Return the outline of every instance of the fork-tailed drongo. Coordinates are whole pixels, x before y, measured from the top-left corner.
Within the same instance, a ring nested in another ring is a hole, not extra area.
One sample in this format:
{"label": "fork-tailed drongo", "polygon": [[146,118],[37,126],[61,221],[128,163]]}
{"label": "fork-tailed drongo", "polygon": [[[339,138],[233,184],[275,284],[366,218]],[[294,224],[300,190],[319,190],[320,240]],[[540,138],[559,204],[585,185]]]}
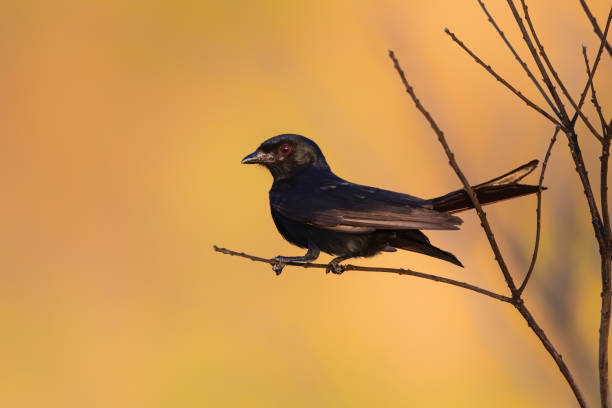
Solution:
{"label": "fork-tailed drongo", "polygon": [[[276,256],[279,263],[294,261],[301,262],[315,261],[321,250],[336,257],[329,263],[327,272],[342,273],[343,269],[339,262],[354,257],[370,257],[381,252],[394,252],[397,248],[423,254],[444,260],[459,266],[464,266],[453,254],[433,246],[428,239],[420,230],[456,230],[463,221],[451,213],[474,208],[465,190],[461,189],[433,199],[423,199],[410,195],[352,183],[337,176],[332,172],[322,152],[315,142],[305,137],[294,134],[283,134],[264,141],[257,149],[242,160],[243,164],[261,164],[268,168],[274,179],[269,195],[272,216],[278,230],[288,242],[308,250],[304,256],[294,257]],[[518,184],[521,179],[535,169],[539,161],[534,160],[508,173],[473,187],[480,202],[486,204],[537,192],[539,186]]]}

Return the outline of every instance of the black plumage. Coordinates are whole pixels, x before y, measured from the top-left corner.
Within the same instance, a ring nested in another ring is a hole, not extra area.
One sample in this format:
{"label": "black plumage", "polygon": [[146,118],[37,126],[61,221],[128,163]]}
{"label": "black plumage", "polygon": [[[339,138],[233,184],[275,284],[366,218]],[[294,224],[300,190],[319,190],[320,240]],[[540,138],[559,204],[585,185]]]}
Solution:
{"label": "black plumage", "polygon": [[[257,150],[241,161],[246,164],[256,163],[266,166],[273,176],[274,182],[269,193],[272,216],[278,230],[287,241],[302,248],[308,248],[306,255],[299,257],[275,257],[279,262],[300,261],[306,262],[315,260],[321,251],[336,256],[329,264],[328,271],[342,273],[341,261],[355,257],[370,257],[384,251],[392,252],[399,248],[431,256],[462,266],[461,262],[451,253],[435,247],[420,230],[457,230],[463,220],[450,214],[474,207],[463,189],[432,199],[422,199],[414,196],[352,183],[342,179],[333,173],[316,143],[305,137],[293,134],[283,134],[264,141]],[[485,204],[537,192],[538,186],[517,184],[521,179],[534,170],[539,161],[534,160],[504,175],[473,187],[481,203]]]}

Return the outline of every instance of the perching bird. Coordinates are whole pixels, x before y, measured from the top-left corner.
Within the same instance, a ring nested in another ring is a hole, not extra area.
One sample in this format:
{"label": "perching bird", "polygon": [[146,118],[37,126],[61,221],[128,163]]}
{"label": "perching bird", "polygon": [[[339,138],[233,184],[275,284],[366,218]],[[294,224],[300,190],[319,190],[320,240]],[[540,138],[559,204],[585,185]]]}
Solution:
{"label": "perching bird", "polygon": [[[307,250],[306,255],[293,257],[279,256],[274,258],[281,266],[274,269],[279,275],[284,262],[311,262],[318,258],[320,250],[334,256],[326,271],[338,274],[344,272],[340,262],[353,257],[370,257],[382,252],[395,252],[397,248],[415,252],[441,259],[462,267],[461,262],[451,253],[435,247],[420,230],[456,230],[463,220],[451,214],[474,207],[465,190],[461,189],[433,199],[423,199],[410,195],[352,183],[342,179],[334,174],[317,144],[308,138],[294,134],[282,134],[264,141],[257,149],[242,160],[243,164],[261,164],[268,168],[274,179],[269,195],[272,216],[278,230],[287,241]],[[473,187],[481,204],[486,204],[538,192],[538,186],[518,184],[520,180],[534,170],[539,163],[536,159],[508,173]]]}

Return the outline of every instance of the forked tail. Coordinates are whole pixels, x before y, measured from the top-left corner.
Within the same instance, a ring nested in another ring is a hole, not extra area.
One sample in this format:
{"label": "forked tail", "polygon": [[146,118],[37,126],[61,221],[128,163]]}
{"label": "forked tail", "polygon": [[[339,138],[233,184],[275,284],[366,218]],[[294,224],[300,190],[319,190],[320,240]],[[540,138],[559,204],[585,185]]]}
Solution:
{"label": "forked tail", "polygon": [[[517,183],[522,179],[533,171],[538,166],[539,160],[532,160],[532,161],[496,178],[472,187],[480,203],[484,205],[508,199],[536,193],[539,189],[537,185],[527,185]],[[474,207],[464,189],[460,189],[439,197],[431,199],[430,201],[434,209],[441,212],[454,213],[470,209]],[[547,189],[542,186],[542,190]]]}

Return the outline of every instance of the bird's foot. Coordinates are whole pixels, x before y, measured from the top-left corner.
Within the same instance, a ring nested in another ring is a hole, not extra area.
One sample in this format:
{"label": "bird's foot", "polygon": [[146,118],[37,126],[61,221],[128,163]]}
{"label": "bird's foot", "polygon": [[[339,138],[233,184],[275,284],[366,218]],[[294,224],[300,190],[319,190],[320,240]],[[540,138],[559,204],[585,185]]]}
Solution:
{"label": "bird's foot", "polygon": [[280,256],[280,255],[273,258],[272,259],[280,263],[283,263],[299,261],[299,259],[297,259],[302,257],[292,257]]}
{"label": "bird's foot", "polygon": [[344,265],[340,265],[339,263],[340,261],[333,260],[327,265],[326,270],[326,274],[330,272],[331,272],[338,275],[342,274],[345,270],[345,269]]}
{"label": "bird's foot", "polygon": [[307,260],[303,257],[294,257],[280,256],[280,255],[273,258],[272,259],[277,262],[273,264],[272,267],[273,270],[277,276],[281,274],[283,270],[287,263],[292,262],[306,262]]}
{"label": "bird's foot", "polygon": [[279,261],[273,264],[272,265],[272,269],[277,276],[281,274],[286,264]]}

